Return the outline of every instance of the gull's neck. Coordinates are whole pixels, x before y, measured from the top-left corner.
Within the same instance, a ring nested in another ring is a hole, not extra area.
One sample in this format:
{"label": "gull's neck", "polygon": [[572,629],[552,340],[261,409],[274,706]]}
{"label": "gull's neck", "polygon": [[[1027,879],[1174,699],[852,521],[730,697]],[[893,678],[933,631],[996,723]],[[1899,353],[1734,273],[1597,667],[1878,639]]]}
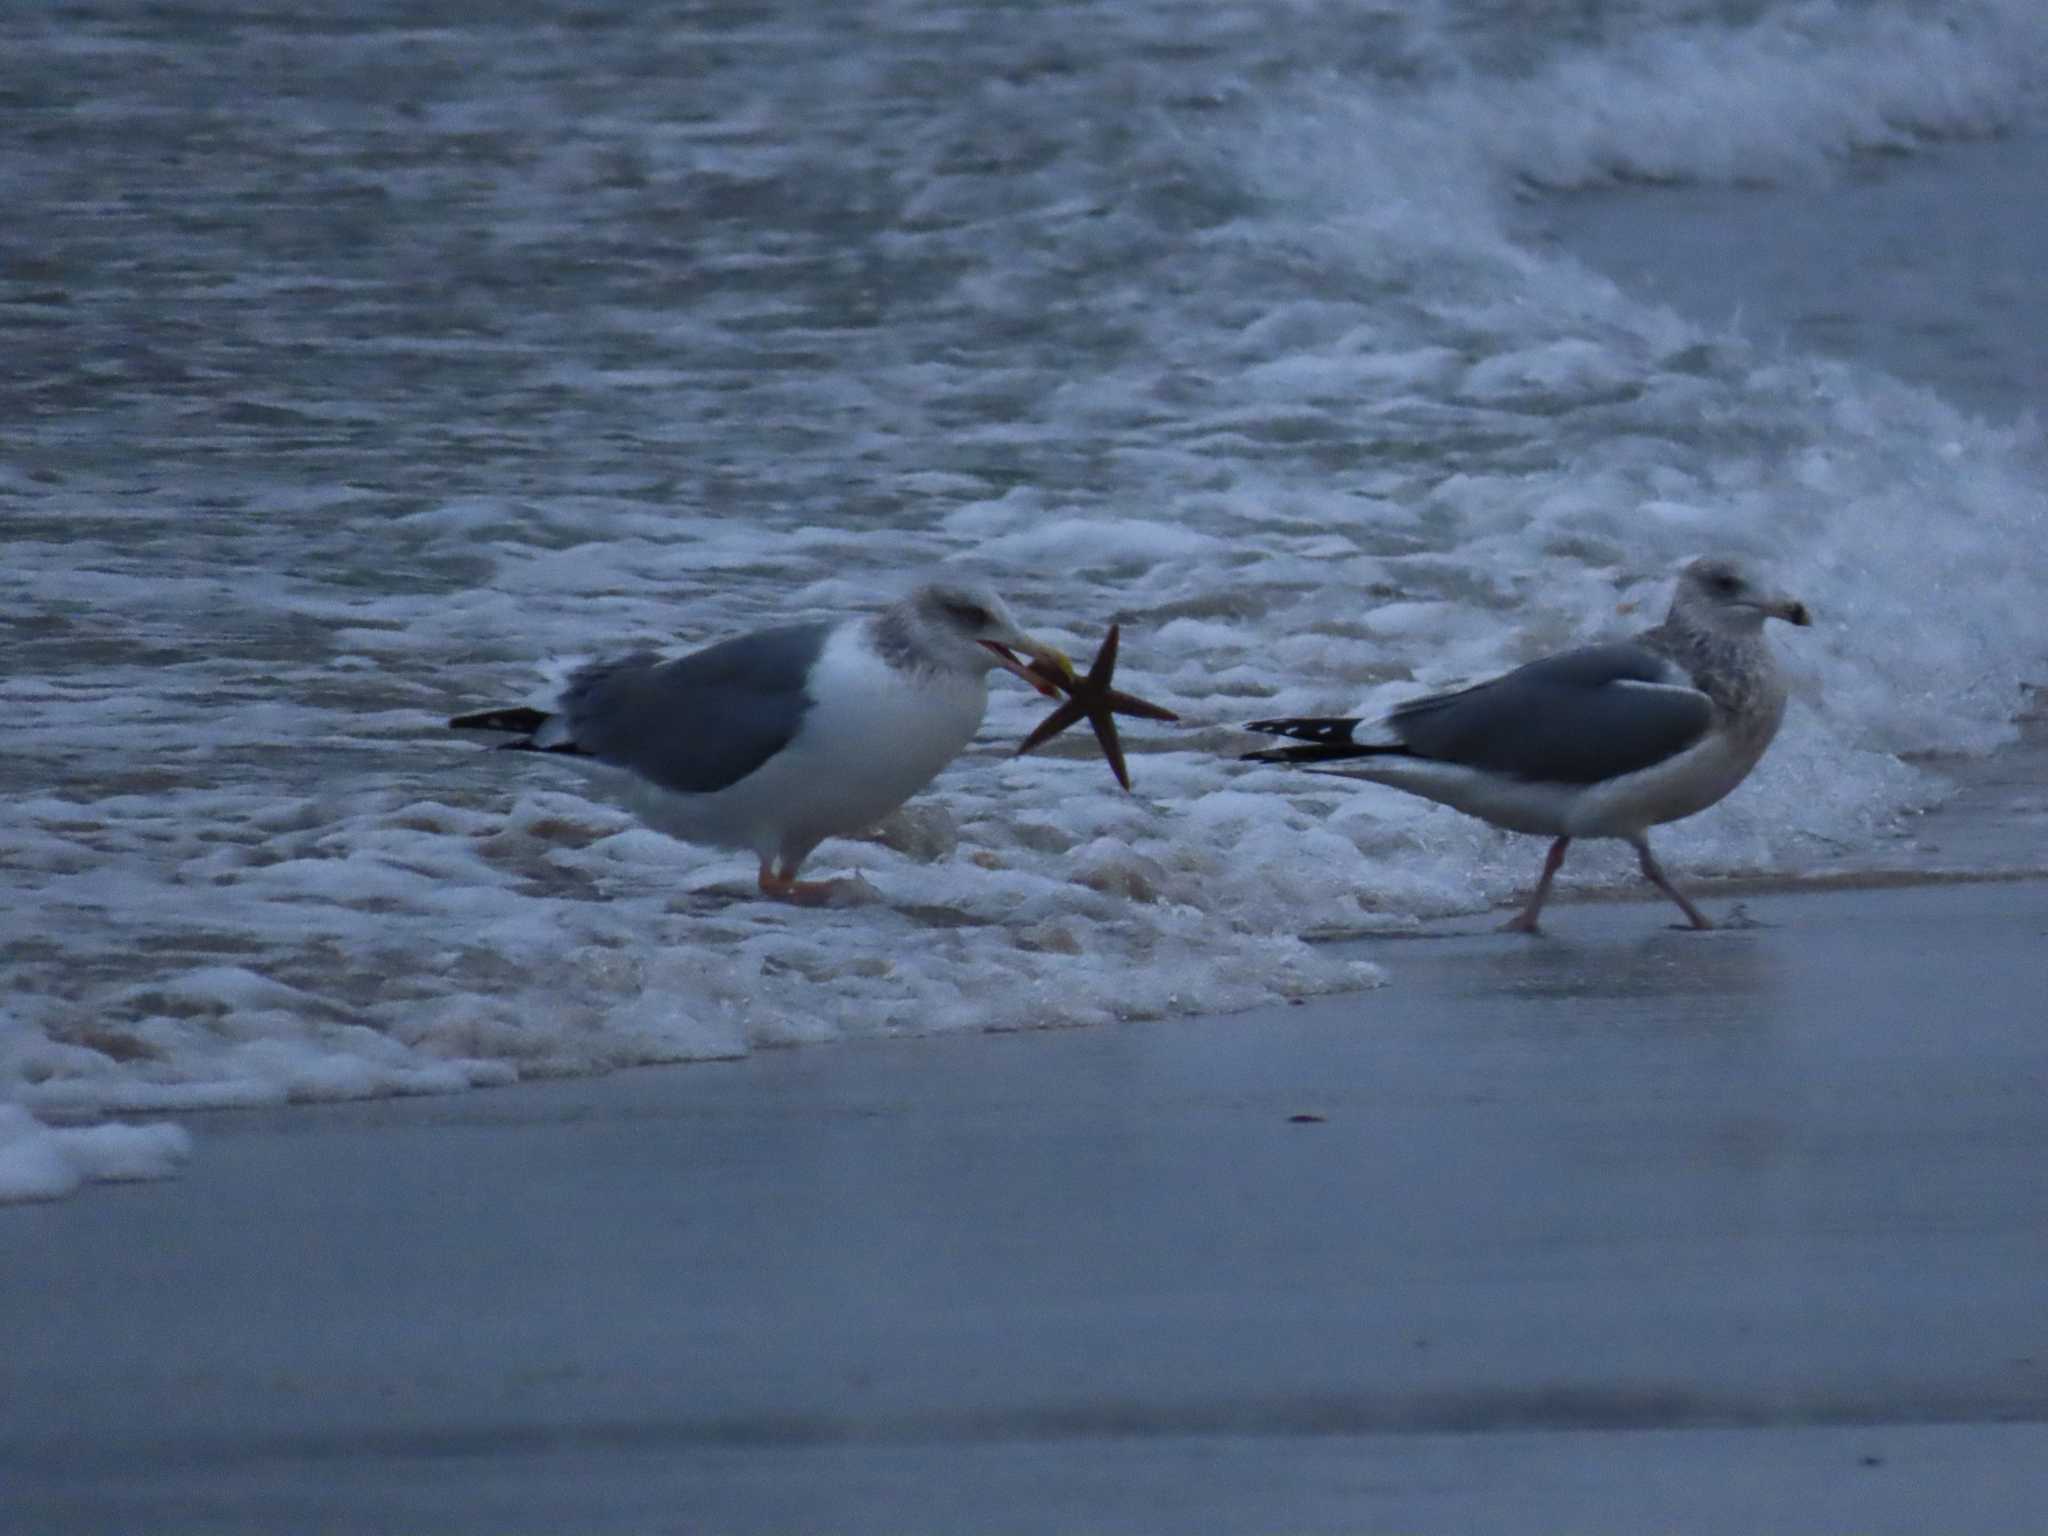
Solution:
{"label": "gull's neck", "polygon": [[1663,623],[1639,635],[1639,643],[1681,666],[1730,722],[1760,734],[1765,742],[1774,734],[1785,707],[1786,691],[1773,651],[1763,637],[1762,623],[1717,623],[1675,602]]}

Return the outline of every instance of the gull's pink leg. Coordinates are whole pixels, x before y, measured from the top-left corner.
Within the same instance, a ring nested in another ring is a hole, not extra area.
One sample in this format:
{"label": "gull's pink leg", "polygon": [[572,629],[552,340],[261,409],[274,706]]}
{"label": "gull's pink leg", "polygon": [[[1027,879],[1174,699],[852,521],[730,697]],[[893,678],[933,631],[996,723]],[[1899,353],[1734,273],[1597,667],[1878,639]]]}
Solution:
{"label": "gull's pink leg", "polygon": [[777,869],[771,867],[770,861],[764,859],[760,862],[758,885],[764,895],[800,906],[824,906],[842,886],[839,881],[798,881],[794,878],[795,866]]}
{"label": "gull's pink leg", "polygon": [[1711,930],[1714,926],[1696,906],[1670,882],[1653,856],[1646,835],[1629,839],[1638,854],[1640,867],[1644,876],[1681,908],[1695,930]]}
{"label": "gull's pink leg", "polygon": [[1570,836],[1561,836],[1555,840],[1548,852],[1539,880],[1529,900],[1522,911],[1502,925],[1503,930],[1531,934],[1538,933],[1538,917],[1555,876],[1563,861],[1571,840]]}

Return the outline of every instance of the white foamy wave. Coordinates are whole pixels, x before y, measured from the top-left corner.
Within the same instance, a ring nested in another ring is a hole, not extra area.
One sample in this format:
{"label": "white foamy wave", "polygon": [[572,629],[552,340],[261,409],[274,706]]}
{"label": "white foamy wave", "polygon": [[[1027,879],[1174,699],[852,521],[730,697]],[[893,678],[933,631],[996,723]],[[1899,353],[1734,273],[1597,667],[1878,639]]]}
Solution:
{"label": "white foamy wave", "polygon": [[[1378,969],[1305,945],[1290,932],[1298,907],[1331,899],[1362,870],[1335,865],[1305,879],[1289,835],[1313,829],[1275,800],[1257,816],[1221,818],[1192,846],[1144,803],[1094,794],[1071,814],[1055,813],[1074,765],[984,763],[958,789],[896,820],[883,843],[835,844],[825,857],[868,881],[866,899],[844,909],[804,913],[752,900],[729,858],[676,844],[577,794],[526,792],[503,817],[392,797],[349,813],[325,806],[287,835],[220,848],[193,829],[176,878],[205,891],[205,901],[156,916],[161,952],[236,946],[261,952],[263,966],[192,965],[67,1006],[50,1001],[11,1054],[28,1103],[67,1110],[219,1107],[444,1092],[526,1076],[738,1055],[759,1047],[911,1031],[1058,1027],[1254,1003],[1279,995],[1373,985]],[[1235,942],[1218,946],[1205,886],[1254,888],[1269,910]],[[468,769],[505,762],[454,745]],[[404,933],[437,935],[430,950],[413,950]],[[1189,787],[1204,776],[1194,763],[1175,777]],[[105,940],[80,934],[82,953]]]}
{"label": "white foamy wave", "polygon": [[1950,6],[1826,3],[1774,8],[1741,25],[1698,22],[1646,26],[1593,47],[1564,46],[1522,77],[1440,80],[1404,104],[1433,129],[1435,138],[1476,148],[1499,171],[1550,188],[1572,188],[1620,180],[1743,182],[1813,177],[1848,154],[1909,149],[1928,140],[1991,135],[2038,108],[2048,75],[2048,11],[2029,0],[1987,0]]}

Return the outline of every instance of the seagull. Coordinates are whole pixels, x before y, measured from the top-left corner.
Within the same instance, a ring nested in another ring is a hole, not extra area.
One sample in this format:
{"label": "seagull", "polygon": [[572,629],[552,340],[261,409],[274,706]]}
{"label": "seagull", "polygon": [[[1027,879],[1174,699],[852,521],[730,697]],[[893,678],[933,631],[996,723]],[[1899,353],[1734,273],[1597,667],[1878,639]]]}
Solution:
{"label": "seagull", "polygon": [[1630,640],[1589,646],[1540,659],[1485,683],[1405,702],[1360,737],[1358,719],[1297,718],[1254,721],[1247,729],[1311,743],[1245,754],[1250,760],[1299,764],[1346,763],[1341,773],[1421,795],[1508,830],[1553,837],[1537,886],[1507,930],[1534,934],[1551,884],[1574,837],[1620,837],[1635,849],[1643,875],[1679,907],[1695,930],[1714,926],[1667,878],[1650,850],[1647,828],[1693,815],[1721,800],[1753,770],[1781,725],[1787,690],[1761,628],[1770,617],[1805,627],[1812,622],[1805,604],[1765,587],[1736,560],[1706,556],[1683,567],[1666,619]]}
{"label": "seagull", "polygon": [[998,595],[979,586],[934,582],[867,616],[760,630],[670,660],[646,650],[591,662],[570,674],[549,710],[513,706],[460,715],[448,721],[453,729],[511,732],[506,749],[566,755],[623,783],[624,799],[651,825],[685,841],[755,852],[762,894],[802,905],[824,905],[844,882],[797,880],[798,868],[824,838],[859,833],[892,812],[933,779],[969,743],[984,716],[988,672],[1001,666],[1050,695],[1049,677],[1073,678],[1072,665],[1061,652],[1023,633]]}

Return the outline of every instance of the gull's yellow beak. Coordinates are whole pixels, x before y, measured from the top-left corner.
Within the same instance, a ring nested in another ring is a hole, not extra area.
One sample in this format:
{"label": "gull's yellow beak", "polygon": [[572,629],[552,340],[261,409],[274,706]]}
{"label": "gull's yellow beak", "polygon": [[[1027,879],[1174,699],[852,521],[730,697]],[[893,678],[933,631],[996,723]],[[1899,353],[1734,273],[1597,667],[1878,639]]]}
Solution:
{"label": "gull's yellow beak", "polygon": [[[1016,638],[1014,650],[1010,645],[984,639],[978,642],[995,656],[998,665],[1020,677],[1046,697],[1058,697],[1061,691],[1055,684],[1068,684],[1074,677],[1073,665],[1064,652],[1020,634]],[[1029,666],[1019,658],[1018,650],[1033,658]]]}

